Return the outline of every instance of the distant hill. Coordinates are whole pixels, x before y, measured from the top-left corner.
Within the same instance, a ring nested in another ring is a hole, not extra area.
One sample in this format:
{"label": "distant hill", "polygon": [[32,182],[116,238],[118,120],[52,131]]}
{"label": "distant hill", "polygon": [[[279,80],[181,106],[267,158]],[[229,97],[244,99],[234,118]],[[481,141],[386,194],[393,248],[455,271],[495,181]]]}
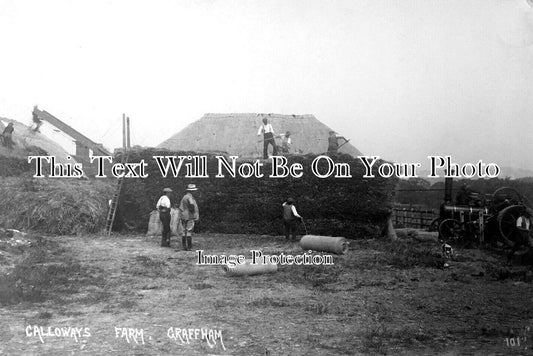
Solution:
{"label": "distant hill", "polygon": [[516,168],[510,167],[499,167],[501,168],[501,172],[499,176],[499,178],[505,178],[507,177],[515,179],[518,178],[533,177],[533,170],[529,169]]}
{"label": "distant hill", "polygon": [[[509,167],[500,167],[501,171],[497,178],[503,179],[507,178],[516,179],[529,177],[533,177],[533,170],[517,168]],[[431,171],[427,170],[421,170],[417,171],[418,177],[423,179],[433,184],[437,182],[443,182],[444,178],[441,173],[439,178],[427,178]]]}

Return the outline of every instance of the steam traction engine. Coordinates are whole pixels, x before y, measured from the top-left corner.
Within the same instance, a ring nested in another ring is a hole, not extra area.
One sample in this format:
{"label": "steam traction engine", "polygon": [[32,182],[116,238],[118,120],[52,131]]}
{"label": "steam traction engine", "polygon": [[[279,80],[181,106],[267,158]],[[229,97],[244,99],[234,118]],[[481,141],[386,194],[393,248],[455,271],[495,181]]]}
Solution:
{"label": "steam traction engine", "polygon": [[444,201],[440,208],[439,217],[431,223],[430,230],[438,230],[440,240],[456,245],[460,245],[473,242],[501,241],[511,247],[515,245],[515,228],[518,217],[526,213],[531,214],[533,211],[526,198],[513,188],[507,187],[498,188],[493,194],[482,195],[471,190],[465,184],[458,192],[454,203],[452,203],[452,186],[453,182],[451,178],[447,178],[445,182],[445,192]]}

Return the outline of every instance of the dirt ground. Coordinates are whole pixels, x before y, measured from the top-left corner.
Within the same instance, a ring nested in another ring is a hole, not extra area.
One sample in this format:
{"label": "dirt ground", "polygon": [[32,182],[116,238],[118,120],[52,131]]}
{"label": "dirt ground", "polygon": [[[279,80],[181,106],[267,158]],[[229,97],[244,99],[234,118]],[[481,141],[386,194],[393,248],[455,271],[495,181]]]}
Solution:
{"label": "dirt ground", "polygon": [[[456,250],[452,260],[444,260],[440,255],[440,247],[433,242],[359,240],[350,242],[350,250],[346,256],[334,256],[334,266],[279,266],[277,273],[240,277],[228,277],[220,266],[198,266],[196,251],[181,251],[175,237],[171,249],[159,247],[159,238],[117,235],[111,236],[26,238],[32,243],[9,248],[5,238],[0,245],[0,355],[375,355],[533,355],[533,272],[531,266],[523,265],[516,258],[510,266],[501,252],[485,249]],[[250,257],[250,249],[259,249],[268,254],[299,254],[303,252],[297,243],[286,243],[283,237],[207,234],[195,237],[193,249],[202,249],[211,254],[240,254]]]}

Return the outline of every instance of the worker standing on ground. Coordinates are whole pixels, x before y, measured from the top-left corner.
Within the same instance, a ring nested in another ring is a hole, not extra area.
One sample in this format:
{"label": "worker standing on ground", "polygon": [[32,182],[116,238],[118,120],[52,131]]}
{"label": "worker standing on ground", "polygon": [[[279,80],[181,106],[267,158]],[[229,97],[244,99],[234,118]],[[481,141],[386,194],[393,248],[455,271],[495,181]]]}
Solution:
{"label": "worker standing on ground", "polygon": [[5,128],[2,134],[3,138],[3,145],[9,149],[12,149],[14,144],[13,139],[12,141],[12,136],[14,129],[13,124],[11,121]]}
{"label": "worker standing on ground", "polygon": [[335,133],[335,131],[331,131],[329,132],[328,143],[328,147],[327,154],[330,155],[334,155],[338,153],[339,143],[338,144],[338,139],[342,139],[346,142],[348,142],[348,140],[344,137]]}
{"label": "worker standing on ground", "polygon": [[281,152],[285,154],[289,153],[290,148],[292,143],[291,142],[291,135],[290,131],[288,131],[284,134],[281,134],[280,136],[282,140]]}
{"label": "worker standing on ground", "polygon": [[272,145],[273,149],[273,154],[275,157],[278,153],[274,137],[274,131],[272,125],[268,123],[267,117],[262,119],[263,124],[259,128],[257,135],[259,136],[263,133],[263,158],[268,160],[268,144]]}
{"label": "worker standing on ground", "polygon": [[508,260],[511,260],[515,252],[519,250],[522,246],[526,246],[532,248],[530,239],[531,229],[531,215],[525,208],[520,214],[516,220],[515,226],[515,230],[513,232],[514,236],[513,240],[514,244],[508,256]]}
{"label": "worker standing on ground", "polygon": [[179,210],[180,216],[180,220],[183,227],[182,246],[184,250],[192,250],[192,235],[195,225],[195,221],[199,221],[199,211],[197,203],[192,193],[193,192],[198,190],[194,184],[188,184],[187,193],[183,197],[180,203]]}
{"label": "worker standing on ground", "polygon": [[159,199],[156,205],[156,208],[159,212],[160,219],[162,223],[162,236],[161,247],[170,247],[170,237],[171,231],[170,227],[171,215],[171,205],[170,196],[173,191],[169,188],[164,188],[163,190],[164,194]]}
{"label": "worker standing on ground", "polygon": [[298,220],[302,221],[302,217],[298,213],[294,204],[294,198],[288,198],[287,201],[282,204],[283,210],[283,217],[284,223],[285,237],[287,241],[296,241],[296,224]]}

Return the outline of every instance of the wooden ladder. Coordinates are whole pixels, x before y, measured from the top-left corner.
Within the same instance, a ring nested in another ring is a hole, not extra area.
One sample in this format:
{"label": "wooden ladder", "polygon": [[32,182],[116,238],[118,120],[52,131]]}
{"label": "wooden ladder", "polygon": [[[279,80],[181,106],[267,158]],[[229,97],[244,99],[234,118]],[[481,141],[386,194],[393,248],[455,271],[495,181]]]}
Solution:
{"label": "wooden ladder", "polygon": [[[114,195],[113,196],[109,208],[106,220],[105,229],[104,231],[105,235],[111,235],[112,229],[118,206],[120,194],[123,186],[124,177],[120,177],[117,182]],[[124,164],[128,161],[130,151],[128,148],[125,156],[123,153],[121,163]]]}

